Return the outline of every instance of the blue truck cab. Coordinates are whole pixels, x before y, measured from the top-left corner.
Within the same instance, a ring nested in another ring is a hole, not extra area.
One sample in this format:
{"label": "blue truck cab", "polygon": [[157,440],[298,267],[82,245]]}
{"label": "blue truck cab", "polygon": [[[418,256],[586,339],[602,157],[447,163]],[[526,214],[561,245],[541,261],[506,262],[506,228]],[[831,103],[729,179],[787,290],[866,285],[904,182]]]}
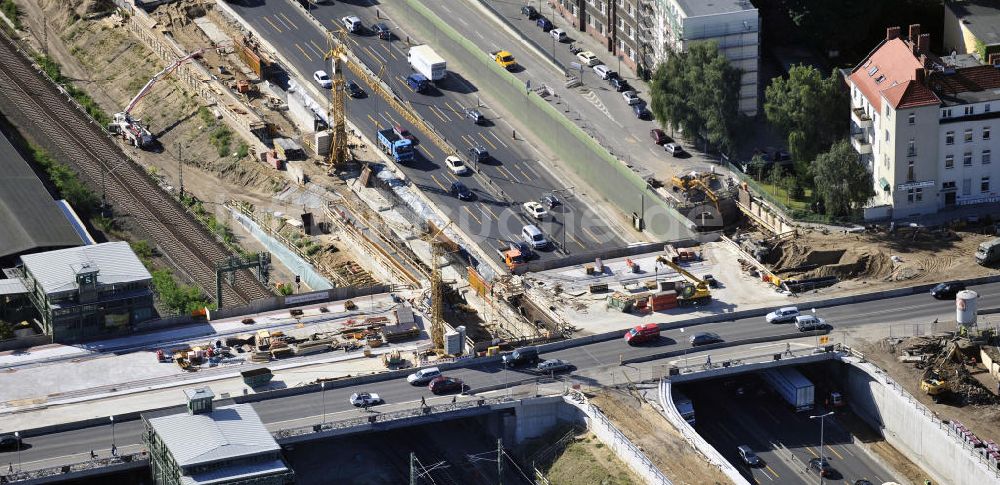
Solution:
{"label": "blue truck cab", "polygon": [[406,82],[410,89],[416,92],[421,93],[425,92],[430,86],[430,83],[426,76],[418,73],[414,73],[407,77]]}
{"label": "blue truck cab", "polygon": [[411,140],[398,136],[393,129],[378,130],[378,139],[379,145],[383,152],[390,156],[397,162],[407,162],[414,159],[414,152]]}

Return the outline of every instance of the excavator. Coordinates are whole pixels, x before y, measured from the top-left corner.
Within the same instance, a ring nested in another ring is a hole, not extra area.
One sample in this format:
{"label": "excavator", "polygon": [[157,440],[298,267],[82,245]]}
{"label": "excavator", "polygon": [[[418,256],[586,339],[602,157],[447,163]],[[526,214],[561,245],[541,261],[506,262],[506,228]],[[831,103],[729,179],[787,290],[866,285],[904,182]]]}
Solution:
{"label": "excavator", "polygon": [[693,188],[696,181],[702,182],[704,186],[708,186],[712,180],[716,180],[717,174],[713,172],[706,172],[692,171],[681,175],[676,175],[671,178],[671,183],[675,191],[681,190],[685,191]]}
{"label": "excavator", "polygon": [[685,283],[677,286],[678,302],[678,306],[687,306],[707,304],[711,301],[711,293],[707,282],[698,278],[665,256],[658,256],[655,262],[663,264],[671,268],[684,277],[690,283]]}
{"label": "excavator", "polygon": [[950,365],[955,365],[954,360],[958,347],[955,341],[948,341],[945,348],[934,360],[924,373],[921,379],[920,386],[921,390],[931,397],[935,402],[939,402],[946,398],[951,389],[950,382],[947,375],[951,372],[945,369]]}

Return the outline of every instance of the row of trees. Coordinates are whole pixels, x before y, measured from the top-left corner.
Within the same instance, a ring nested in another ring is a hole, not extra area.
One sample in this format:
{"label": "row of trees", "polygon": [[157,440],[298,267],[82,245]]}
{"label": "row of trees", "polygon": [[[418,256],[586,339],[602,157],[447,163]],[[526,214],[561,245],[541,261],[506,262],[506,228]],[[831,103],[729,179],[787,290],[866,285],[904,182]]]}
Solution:
{"label": "row of trees", "polygon": [[[781,184],[791,186],[790,191],[799,195],[811,188],[815,197],[822,201],[828,213],[835,216],[845,216],[864,205],[874,194],[871,176],[857,154],[846,140],[850,102],[836,71],[825,77],[814,67],[798,65],[791,68],[788,78],[776,77],[766,89],[764,107],[765,117],[784,137],[794,162],[793,182]],[[693,45],[685,52],[675,54],[659,65],[651,81],[651,110],[664,126],[678,127],[691,138],[706,140],[724,153],[735,153],[738,143],[737,134],[750,122],[738,113],[741,72],[730,64],[713,41]],[[769,178],[785,180],[785,176],[777,172]]]}

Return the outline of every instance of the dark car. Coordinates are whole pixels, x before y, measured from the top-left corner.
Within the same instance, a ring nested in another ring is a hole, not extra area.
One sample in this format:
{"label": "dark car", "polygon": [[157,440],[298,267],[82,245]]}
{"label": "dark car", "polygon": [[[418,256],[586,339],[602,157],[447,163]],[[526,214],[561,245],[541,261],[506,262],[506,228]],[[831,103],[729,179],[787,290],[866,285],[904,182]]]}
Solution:
{"label": "dark car", "polygon": [[532,6],[526,5],[521,7],[520,11],[522,15],[526,16],[529,20],[533,20],[539,17],[539,12]]}
{"label": "dark car", "polygon": [[541,203],[549,209],[552,209],[562,204],[555,194],[549,193],[545,193],[540,200]]}
{"label": "dark car", "polygon": [[828,477],[832,474],[833,470],[826,459],[822,458],[811,458],[808,463],[808,469],[819,474],[824,477]]}
{"label": "dark car", "polygon": [[392,36],[392,33],[389,27],[385,24],[380,22],[373,25],[372,28],[374,32],[375,32],[379,39],[386,40],[391,40]]}
{"label": "dark car", "polygon": [[742,445],[737,448],[738,453],[745,464],[751,467],[756,467],[761,465],[761,461],[758,456],[754,453],[750,447],[745,445]]}
{"label": "dark car", "polygon": [[468,149],[469,152],[473,159],[478,162],[483,162],[489,159],[490,155],[487,149],[481,146],[476,146]]}
{"label": "dark car", "polygon": [[671,140],[665,133],[662,129],[650,129],[650,135],[656,145],[662,145],[669,142]]}
{"label": "dark car", "polygon": [[647,119],[650,117],[650,113],[646,106],[646,105],[643,101],[632,106],[633,111],[635,115],[638,119]]}
{"label": "dark car", "polygon": [[715,279],[713,275],[709,274],[705,274],[702,279],[708,284],[710,288],[718,288],[719,284],[718,280]]}
{"label": "dark car", "polygon": [[612,82],[610,81],[617,79],[621,80],[620,74],[615,71],[609,70],[605,75],[605,80],[606,80],[610,83]]}
{"label": "dark car", "polygon": [[865,479],[861,479],[854,482],[854,485],[873,485],[873,483],[869,480]]}
{"label": "dark car", "polygon": [[7,434],[3,435],[0,435],[0,449],[12,449],[17,447],[20,442],[20,438],[12,434]]}
{"label": "dark car", "polygon": [[544,31],[542,32],[547,32],[553,29],[553,25],[551,21],[544,17],[539,16],[536,21],[536,25]]}
{"label": "dark car", "polygon": [[347,91],[352,98],[360,98],[365,97],[366,93],[356,82],[350,81],[347,85]]}
{"label": "dark car", "polygon": [[485,122],[485,118],[479,110],[474,108],[466,108],[465,113],[466,117],[472,120],[476,125],[481,124]]}
{"label": "dark car", "polygon": [[722,342],[723,340],[719,335],[711,332],[700,332],[690,337],[690,346],[697,346],[706,345],[714,343]]}
{"label": "dark car", "polygon": [[609,81],[610,85],[618,92],[622,92],[626,91],[631,90],[631,86],[629,84],[625,79],[619,78],[611,78]]}
{"label": "dark car", "polygon": [[937,299],[954,299],[958,292],[967,289],[963,282],[947,282],[945,283],[941,283],[937,285],[930,290],[930,294]]}
{"label": "dark car", "polygon": [[450,191],[451,194],[461,200],[465,201],[469,201],[475,199],[475,195],[466,185],[459,181],[456,181],[451,184]]}
{"label": "dark car", "polygon": [[511,353],[503,356],[502,360],[505,365],[509,367],[515,367],[523,365],[536,363],[539,359],[537,348],[533,347],[523,347],[515,350]]}
{"label": "dark car", "polygon": [[452,377],[440,376],[430,381],[428,388],[433,394],[442,394],[442,393],[458,391],[460,392],[464,390],[464,384],[462,380]]}

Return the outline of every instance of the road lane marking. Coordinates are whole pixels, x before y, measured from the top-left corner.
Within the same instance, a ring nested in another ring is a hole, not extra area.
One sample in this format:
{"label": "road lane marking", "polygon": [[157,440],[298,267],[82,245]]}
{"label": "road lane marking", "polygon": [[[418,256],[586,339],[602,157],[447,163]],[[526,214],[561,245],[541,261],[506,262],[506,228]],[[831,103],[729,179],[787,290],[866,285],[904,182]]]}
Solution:
{"label": "road lane marking", "polygon": [[499,216],[488,206],[484,206],[482,207],[492,215],[493,219],[498,220],[499,218]]}
{"label": "road lane marking", "polygon": [[495,150],[497,149],[497,146],[495,145],[487,138],[480,131],[479,135],[489,146]]}
{"label": "road lane marking", "polygon": [[388,61],[383,57],[374,51],[370,46],[366,46],[365,48],[372,56],[373,57],[377,59],[383,63],[387,63]]}
{"label": "road lane marking", "polygon": [[468,207],[467,205],[463,205],[463,209],[472,217],[476,220],[479,225],[483,225],[482,224],[481,220],[477,217],[473,213]]}
{"label": "road lane marking", "polygon": [[431,177],[434,182],[443,190],[447,190],[443,184],[438,180],[434,174],[432,174]]}
{"label": "road lane marking", "polygon": [[839,453],[837,451],[833,446],[827,446],[827,448],[837,456],[839,460],[844,460],[844,457]]}
{"label": "road lane marking", "polygon": [[509,146],[504,142],[492,131],[488,132],[491,134],[495,140],[506,148],[509,148]]}
{"label": "road lane marking", "polygon": [[765,465],[765,466],[775,477],[776,478],[780,478],[780,475],[772,468],[768,465]]}
{"label": "road lane marking", "polygon": [[460,111],[451,106],[449,101],[445,101],[445,105],[453,112],[455,113],[459,113]]}
{"label": "road lane marking", "polygon": [[430,109],[430,111],[434,113],[442,122],[447,122],[447,121],[442,115],[437,112],[439,111],[434,108],[436,107],[431,106]]}
{"label": "road lane marking", "polygon": [[585,249],[588,247],[582,243],[574,234],[569,234],[570,238],[576,242],[581,248]]}
{"label": "road lane marking", "polygon": [[811,447],[805,446],[806,450],[810,452],[809,453],[813,455],[813,457],[819,458],[819,456]]}
{"label": "road lane marking", "polygon": [[537,171],[530,165],[526,164],[522,164],[522,166],[526,167],[528,171],[529,171],[533,174],[536,179],[541,178],[541,177]]}
{"label": "road lane marking", "polygon": [[289,24],[291,24],[294,29],[298,30],[298,29],[297,25],[293,22],[283,13],[279,13],[280,16]]}
{"label": "road lane marking", "polygon": [[294,42],[294,46],[300,50],[300,51],[303,55],[305,57],[311,62],[313,61],[312,57],[304,50],[300,44]]}
{"label": "road lane marking", "polygon": [[738,439],[735,434],[734,434],[728,430],[729,429],[725,427],[725,425],[721,423],[717,423],[719,429],[723,432],[729,436],[734,440],[738,441]]}
{"label": "road lane marking", "polygon": [[521,167],[522,166],[518,166],[517,168],[524,176],[526,181],[528,181],[532,180],[532,177],[527,174]]}
{"label": "road lane marking", "polygon": [[323,53],[324,57],[328,50],[321,47],[312,40],[310,38],[309,42],[317,51]]}
{"label": "road lane marking", "polygon": [[275,29],[278,33],[282,33],[283,31],[271,20],[266,16],[263,16],[263,18],[267,23],[271,25],[271,27]]}
{"label": "road lane marking", "polygon": [[517,183],[521,182],[510,172],[503,167],[498,167],[498,170],[502,171],[507,176],[508,180],[511,180]]}
{"label": "road lane marking", "polygon": [[378,127],[379,125],[378,121],[371,116],[371,114],[367,114],[368,118],[372,121],[374,126]]}
{"label": "road lane marking", "polygon": [[471,147],[472,147],[476,146],[472,139],[467,135],[462,133],[461,138]]}
{"label": "road lane marking", "polygon": [[325,52],[321,49],[317,49],[314,45],[310,43],[311,44],[305,44],[312,50],[317,53],[318,58],[323,59],[325,58]]}
{"label": "road lane marking", "polygon": [[597,235],[587,226],[583,226],[583,228],[588,234],[595,243],[600,244],[600,241]]}

